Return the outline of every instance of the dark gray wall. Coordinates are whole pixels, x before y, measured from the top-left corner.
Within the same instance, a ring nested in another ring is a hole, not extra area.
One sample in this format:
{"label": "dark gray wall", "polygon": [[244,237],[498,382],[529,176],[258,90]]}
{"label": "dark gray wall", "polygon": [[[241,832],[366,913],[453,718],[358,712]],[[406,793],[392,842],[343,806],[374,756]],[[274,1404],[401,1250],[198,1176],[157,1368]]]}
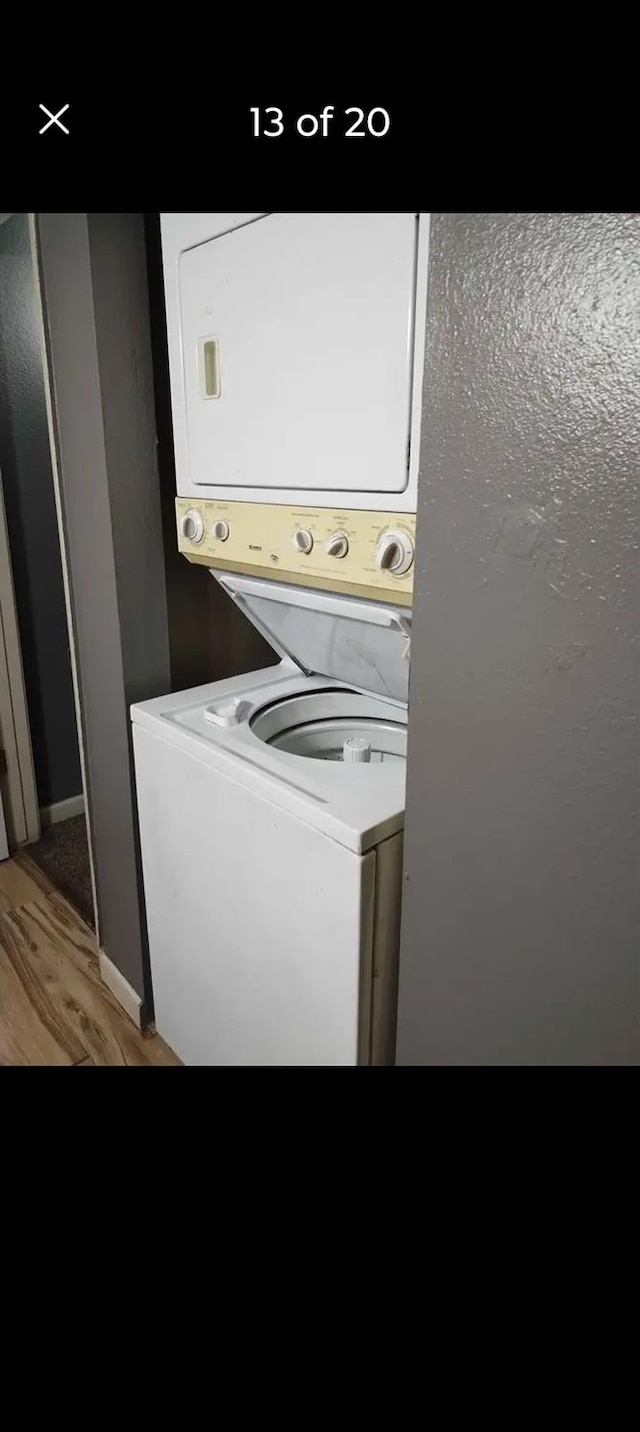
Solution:
{"label": "dark gray wall", "polygon": [[145,1014],[152,1010],[136,819],[129,709],[131,702],[161,694],[171,688],[161,520],[155,449],[155,427],[143,217],[139,214],[50,214],[38,214],[39,256],[56,421],[61,485],[79,673],[90,823],[102,948],[145,1001]]}
{"label": "dark gray wall", "polygon": [[640,638],[639,485],[640,463],[640,214],[480,214],[434,215],[431,261],[410,718],[405,900],[400,978],[399,1064],[638,1064],[640,755],[638,720]]}
{"label": "dark gray wall", "polygon": [[78,795],[82,788],[60,552],[51,463],[39,331],[36,318],[35,289],[27,215],[17,213],[0,226],[0,462],[8,526],[38,796],[41,807]]}

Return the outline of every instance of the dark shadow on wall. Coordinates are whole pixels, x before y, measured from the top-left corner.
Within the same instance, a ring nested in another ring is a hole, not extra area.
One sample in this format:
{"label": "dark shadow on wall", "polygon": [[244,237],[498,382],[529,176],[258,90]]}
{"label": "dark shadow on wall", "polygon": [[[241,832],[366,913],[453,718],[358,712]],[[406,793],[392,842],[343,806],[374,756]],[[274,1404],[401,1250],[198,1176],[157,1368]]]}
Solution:
{"label": "dark shadow on wall", "polygon": [[205,568],[189,564],[178,551],[175,512],[176,484],[170,394],[159,215],[145,214],[145,228],[148,262],[150,318],[155,390],[158,464],[162,509],[169,630],[172,689],[177,691],[207,682],[245,673],[276,663],[279,658],[216,583]]}
{"label": "dark shadow on wall", "polygon": [[41,350],[35,303],[35,291],[27,215],[15,214],[0,226],[0,458],[37,787],[40,806],[47,806],[80,794],[82,787],[65,602],[50,451]]}

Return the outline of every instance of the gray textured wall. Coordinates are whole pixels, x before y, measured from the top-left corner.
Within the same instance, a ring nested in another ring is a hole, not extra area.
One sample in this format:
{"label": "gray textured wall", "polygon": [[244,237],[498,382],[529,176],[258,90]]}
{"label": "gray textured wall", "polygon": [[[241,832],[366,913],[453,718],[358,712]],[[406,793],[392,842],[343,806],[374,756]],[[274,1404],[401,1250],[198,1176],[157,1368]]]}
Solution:
{"label": "gray textured wall", "polygon": [[78,795],[82,790],[65,605],[51,462],[39,333],[37,325],[33,272],[27,214],[15,214],[0,226],[0,460],[6,509],[38,796],[41,807]]}
{"label": "gray textured wall", "polygon": [[638,1064],[640,756],[638,724],[640,637],[639,485],[640,463],[640,214],[440,214],[433,218],[410,720],[405,895],[397,1055],[400,1064]]}
{"label": "gray textured wall", "polygon": [[169,652],[160,506],[155,451],[155,426],[143,217],[139,214],[38,214],[40,268],[57,431],[61,489],[75,627],[92,845],[96,877],[101,946],[152,1011],[137,830],[129,712],[130,704],[170,689]]}

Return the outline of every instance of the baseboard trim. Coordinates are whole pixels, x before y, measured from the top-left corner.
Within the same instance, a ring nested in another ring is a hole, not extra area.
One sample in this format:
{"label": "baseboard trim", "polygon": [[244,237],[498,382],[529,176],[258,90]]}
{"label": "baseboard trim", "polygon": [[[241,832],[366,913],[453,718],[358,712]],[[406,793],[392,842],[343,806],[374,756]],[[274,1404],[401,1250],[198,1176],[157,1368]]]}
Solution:
{"label": "baseboard trim", "polygon": [[101,977],[124,1011],[138,1028],[142,1029],[142,1001],[121,972],[108,957],[103,950],[99,950],[99,967]]}
{"label": "baseboard trim", "polygon": [[40,808],[40,815],[41,825],[43,829],[72,818],[84,813],[85,807],[84,795],[82,793],[48,806]]}

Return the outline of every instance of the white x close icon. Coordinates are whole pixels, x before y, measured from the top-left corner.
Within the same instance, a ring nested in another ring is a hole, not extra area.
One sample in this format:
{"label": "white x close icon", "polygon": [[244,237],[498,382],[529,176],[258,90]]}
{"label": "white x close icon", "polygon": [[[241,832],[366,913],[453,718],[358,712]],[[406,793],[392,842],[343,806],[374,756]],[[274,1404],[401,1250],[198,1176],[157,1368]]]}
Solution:
{"label": "white x close icon", "polygon": [[47,123],[40,129],[39,134],[41,135],[53,125],[57,125],[65,134],[69,135],[69,130],[60,120],[60,116],[64,114],[69,108],[69,104],[65,104],[54,116],[51,112],[45,105],[41,104],[38,106],[49,118]]}

